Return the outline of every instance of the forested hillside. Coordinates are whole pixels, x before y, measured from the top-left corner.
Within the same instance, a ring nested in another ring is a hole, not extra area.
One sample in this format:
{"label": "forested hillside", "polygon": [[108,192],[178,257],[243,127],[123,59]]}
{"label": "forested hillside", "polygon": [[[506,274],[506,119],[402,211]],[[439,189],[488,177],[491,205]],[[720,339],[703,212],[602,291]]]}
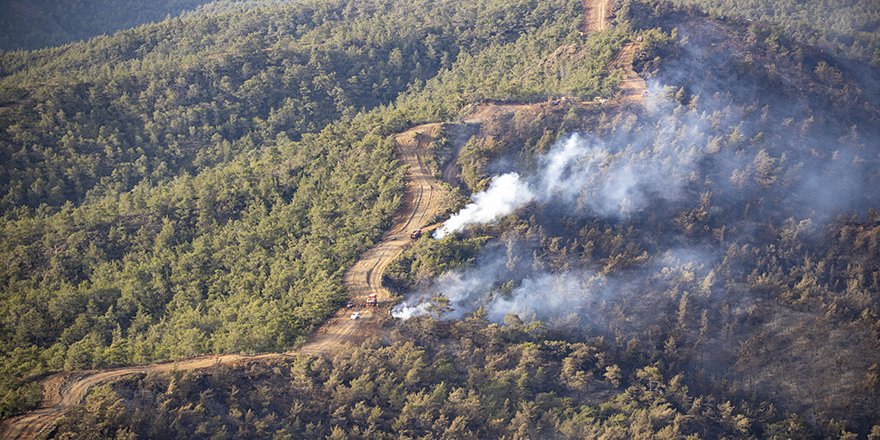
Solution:
{"label": "forested hillside", "polygon": [[[602,67],[621,38],[613,35],[582,49],[596,60],[551,81],[530,73],[532,86],[496,94],[482,81],[503,64],[510,77],[497,77],[496,84],[517,82],[517,74],[561,45],[577,41],[578,2],[484,2],[438,6],[431,2],[315,2],[253,6],[238,4],[177,18],[83,43],[35,52],[6,53],[2,58],[4,77],[0,80],[3,163],[2,285],[3,414],[38,402],[39,386],[29,381],[47,371],[92,368],[220,352],[256,352],[291,348],[345,298],[340,275],[380,234],[400,200],[401,174],[385,136],[417,120],[449,117],[470,99],[575,92],[590,96],[614,90]],[[395,107],[384,106],[405,89],[411,94]],[[443,68],[453,69],[430,81]]]}
{"label": "forested hillside", "polygon": [[[460,214],[498,210],[504,203],[521,207],[513,213],[441,240],[423,239],[389,270],[389,283],[403,295],[397,316],[465,317],[479,307],[494,323],[539,323],[568,336],[603,337],[624,356],[615,360],[633,379],[638,368],[655,364],[666,378],[679,375],[692,392],[754,406],[771,405],[781,413],[803,416],[816,438],[836,437],[848,429],[866,436],[878,422],[880,336],[880,274],[878,212],[880,205],[880,108],[875,69],[836,58],[773,30],[732,26],[668,7],[632,2],[626,12],[645,45],[635,62],[651,86],[642,108],[636,111],[582,109],[525,111],[500,118],[467,143],[456,159],[465,185],[476,195]],[[497,180],[512,173],[504,194],[529,194],[522,203],[509,198],[487,202]],[[770,436],[761,423],[746,422],[740,435]]]}
{"label": "forested hillside", "polygon": [[[709,3],[687,0],[629,0],[613,3],[607,31],[586,33],[581,0],[308,0],[300,2],[216,3],[192,13],[82,43],[37,51],[0,54],[0,213],[0,309],[0,416],[17,413],[39,404],[39,377],[52,372],[127,365],[213,353],[291,350],[348,298],[342,274],[385,233],[401,203],[407,173],[395,159],[395,134],[422,123],[436,128],[436,137],[418,136],[446,193],[441,233],[425,233],[383,273],[385,285],[398,297],[392,316],[368,343],[320,357],[297,353],[281,359],[167,374],[143,374],[96,388],[49,435],[60,438],[880,438],[880,90],[874,4],[855,0],[839,8],[821,2]],[[634,98],[618,95],[634,68],[642,88]]]}
{"label": "forested hillside", "polygon": [[7,50],[35,49],[63,44],[104,34],[177,15],[184,10],[190,10],[208,2],[208,0],[155,0],[149,1],[89,0],[59,2],[51,0],[4,0],[1,5],[4,11],[0,18],[0,49]]}
{"label": "forested hillside", "polygon": [[663,438],[744,438],[759,431],[768,438],[802,438],[809,430],[796,415],[783,420],[772,408],[741,405],[690,392],[680,376],[667,377],[654,365],[633,372],[619,368],[614,350],[601,338],[576,343],[547,332],[543,325],[514,323],[500,327],[477,316],[458,322],[412,321],[399,326],[401,341],[386,347],[375,343],[328,360],[300,358],[266,364],[252,364],[235,369],[221,368],[211,373],[183,373],[166,376],[140,376],[111,387],[96,389],[85,405],[68,414],[60,424],[58,437],[103,438],[304,438],[359,439],[426,438],[456,439],[517,438]]}
{"label": "forested hillside", "polygon": [[782,0],[767,1],[759,0],[672,0],[673,4],[693,6],[714,16],[726,17],[755,24],[769,24],[784,30],[786,34],[794,37],[804,42],[828,49],[837,54],[860,59],[871,63],[875,66],[880,66],[880,3],[873,0],[812,0],[804,1]]}
{"label": "forested hillside", "polygon": [[476,51],[500,42],[517,40],[518,33],[496,34],[497,20],[514,19],[513,29],[543,28],[549,18],[547,9],[507,15],[504,8],[477,14],[477,7],[431,15],[429,21],[420,19],[428,6],[356,5],[337,2],[314,2],[305,4],[233,5],[215,12],[174,19],[81,44],[35,52],[6,54],[0,58],[3,136],[0,210],[5,211],[18,206],[59,205],[131,190],[137,183],[160,183],[183,173],[195,174],[209,166],[224,163],[243,151],[256,149],[280,133],[297,141],[303,132],[316,132],[338,117],[388,102],[414,81],[429,79],[464,51]]}

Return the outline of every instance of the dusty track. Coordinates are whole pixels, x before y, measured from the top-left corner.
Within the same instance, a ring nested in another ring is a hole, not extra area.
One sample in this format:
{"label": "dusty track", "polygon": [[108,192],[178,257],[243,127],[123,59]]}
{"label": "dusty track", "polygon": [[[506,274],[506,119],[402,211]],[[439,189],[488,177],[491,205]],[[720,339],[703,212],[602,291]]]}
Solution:
{"label": "dusty track", "polygon": [[44,393],[44,402],[42,407],[29,413],[3,421],[1,439],[24,439],[35,438],[48,432],[55,421],[68,407],[82,403],[89,389],[94,386],[109,383],[117,379],[136,374],[155,372],[169,372],[175,370],[192,370],[205,368],[221,364],[231,364],[247,361],[283,357],[287,354],[266,354],[262,355],[227,355],[207,356],[172,362],[104,370],[92,370],[73,373],[63,373],[51,376],[42,382]]}
{"label": "dusty track", "polygon": [[[645,82],[633,69],[633,60],[639,44],[635,42],[630,42],[621,49],[611,62],[611,69],[619,69],[623,71],[620,87],[622,94],[621,98],[625,102],[633,102],[640,101],[648,87]],[[584,11],[583,26],[583,33],[588,34],[605,30],[611,27],[610,19],[612,10],[612,0],[583,0],[582,5]]]}
{"label": "dusty track", "polygon": [[[286,357],[301,353],[314,355],[334,352],[350,344],[357,344],[372,336],[381,335],[381,322],[389,316],[390,295],[382,285],[382,276],[386,268],[410,244],[409,234],[411,230],[430,228],[426,225],[439,211],[441,186],[425,163],[426,148],[437,134],[440,124],[427,124],[412,128],[396,136],[398,159],[408,167],[408,176],[402,210],[394,217],[392,226],[379,243],[362,256],[344,277],[344,283],[355,303],[363,303],[369,294],[376,293],[380,303],[378,308],[341,309],[314,333],[298,351],[255,355],[215,355],[157,364],[57,374],[42,380],[44,400],[40,409],[5,420],[0,425],[0,439],[29,439],[48,434],[57,419],[68,407],[82,403],[91,387],[110,383],[121,378],[137,374],[203,369],[215,366]],[[615,57],[610,67],[622,70],[624,75],[621,85],[623,103],[640,101],[647,84],[632,70],[632,61],[638,47],[637,43],[628,43]],[[467,123],[478,123],[518,112],[527,112],[549,104],[482,104],[463,121]],[[584,27],[587,32],[604,31],[609,25],[610,0],[584,0]],[[444,171],[444,178],[452,183],[458,180],[454,160]],[[350,320],[349,316],[353,310],[361,310],[362,320]],[[578,103],[582,105],[596,105],[593,101]]]}
{"label": "dusty track", "polygon": [[583,0],[582,4],[584,11],[583,33],[587,34],[604,30],[610,27],[610,22],[609,18],[611,10],[611,0]]}
{"label": "dusty track", "polygon": [[[382,275],[387,267],[411,242],[409,235],[414,229],[425,229],[426,223],[440,211],[439,194],[442,189],[425,162],[423,155],[441,124],[429,124],[416,127],[397,135],[398,159],[408,167],[408,176],[402,209],[395,218],[392,227],[377,245],[370,249],[345,275],[344,283],[354,303],[364,303],[370,294],[376,294],[379,301],[379,308],[340,309],[299,351],[308,354],[329,353],[348,343],[359,344],[368,337],[379,334],[382,320],[390,315],[390,295],[382,285]],[[349,316],[354,309],[361,311],[361,320],[351,320]]]}
{"label": "dusty track", "polygon": [[389,314],[389,294],[382,286],[382,275],[385,269],[410,243],[409,233],[414,229],[421,228],[438,212],[440,185],[424,162],[425,147],[430,143],[440,124],[427,124],[406,131],[398,135],[398,159],[408,167],[408,179],[402,209],[394,218],[392,228],[375,247],[371,248],[345,275],[344,282],[354,301],[362,304],[370,293],[377,293],[380,303],[378,308],[360,308],[363,318],[359,320],[348,319],[352,310],[343,308],[324,324],[297,352],[253,355],[213,355],[166,363],[56,374],[43,380],[44,401],[42,407],[32,412],[5,420],[0,427],[0,439],[29,439],[48,434],[57,418],[70,406],[81,404],[92,387],[109,383],[124,377],[139,374],[202,369],[220,365],[280,358],[298,353],[319,354],[336,351],[348,344],[356,344],[379,332],[382,319]]}
{"label": "dusty track", "polygon": [[646,82],[633,70],[633,62],[636,52],[639,47],[638,43],[630,42],[625,45],[612,61],[611,65],[613,69],[619,69],[624,73],[620,83],[621,99],[625,102],[636,102],[642,99],[647,88]]}

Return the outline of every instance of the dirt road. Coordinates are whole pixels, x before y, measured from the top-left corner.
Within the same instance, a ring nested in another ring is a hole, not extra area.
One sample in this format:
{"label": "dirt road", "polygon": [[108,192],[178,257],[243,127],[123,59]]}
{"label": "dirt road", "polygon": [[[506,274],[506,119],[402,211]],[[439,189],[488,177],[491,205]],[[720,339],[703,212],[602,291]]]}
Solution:
{"label": "dirt road", "polygon": [[[620,84],[623,102],[633,102],[640,101],[648,87],[645,82],[633,69],[633,60],[639,44],[635,42],[630,42],[624,46],[611,62],[612,69],[619,69],[623,71],[623,77]],[[588,34],[605,30],[611,27],[611,19],[612,5],[611,0],[583,0],[582,4],[584,12],[583,25],[583,33]]]}
{"label": "dirt road", "polygon": [[175,370],[192,370],[210,367],[215,365],[239,363],[244,361],[283,357],[287,354],[276,353],[261,355],[224,355],[199,357],[180,361],[105,370],[94,370],[57,374],[43,380],[44,402],[42,407],[32,412],[3,421],[0,432],[0,439],[31,439],[48,432],[58,417],[62,415],[66,408],[83,402],[88,391],[94,386],[109,383],[117,379],[136,374],[155,372],[169,372]]}
{"label": "dirt road", "polygon": [[[110,383],[121,378],[137,374],[203,369],[222,364],[232,364],[291,356],[297,353],[316,354],[332,352],[352,343],[356,344],[378,333],[383,317],[389,315],[389,294],[382,286],[382,272],[411,242],[409,235],[412,230],[425,227],[427,222],[438,212],[440,185],[424,162],[425,148],[431,141],[440,124],[427,124],[406,131],[398,135],[398,159],[408,167],[408,177],[402,210],[394,217],[392,229],[345,274],[344,282],[354,301],[362,304],[370,293],[377,293],[380,304],[377,308],[341,309],[330,319],[296,352],[253,355],[215,355],[157,364],[57,374],[42,380],[44,399],[42,407],[29,413],[4,420],[0,426],[0,439],[31,439],[49,433],[53,424],[68,407],[82,403],[91,387]],[[355,310],[361,311],[361,319],[353,320],[348,317]]]}
{"label": "dirt road", "polygon": [[647,89],[647,83],[633,70],[633,61],[640,44],[636,42],[630,42],[625,45],[612,61],[611,65],[613,69],[621,70],[623,74],[620,84],[621,93],[621,97],[624,102],[637,102],[642,100]]}
{"label": "dirt road", "polygon": [[586,34],[604,30],[610,27],[611,0],[583,0],[584,17],[583,32]]}
{"label": "dirt road", "polygon": [[[379,334],[382,320],[390,316],[390,295],[382,285],[382,275],[387,267],[411,242],[410,233],[417,229],[424,229],[429,221],[440,211],[439,194],[442,189],[425,162],[426,148],[433,140],[441,124],[426,124],[408,130],[396,136],[398,147],[398,159],[408,167],[408,176],[402,209],[394,219],[392,228],[386,233],[381,242],[369,250],[345,275],[344,283],[355,304],[363,304],[370,294],[376,294],[380,305],[374,308],[355,307],[338,311],[326,324],[319,329],[299,351],[308,354],[328,353],[347,343],[359,344],[368,337]],[[354,311],[359,311],[361,318],[354,320],[349,318]]]}

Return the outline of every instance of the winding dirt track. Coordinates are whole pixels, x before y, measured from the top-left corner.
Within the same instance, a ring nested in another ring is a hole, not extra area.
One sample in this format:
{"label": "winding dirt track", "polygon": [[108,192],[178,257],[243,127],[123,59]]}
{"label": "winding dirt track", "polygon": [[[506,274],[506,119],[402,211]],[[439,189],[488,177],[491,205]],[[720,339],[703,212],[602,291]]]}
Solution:
{"label": "winding dirt track", "polygon": [[[633,62],[635,54],[640,44],[636,42],[630,42],[625,45],[612,61],[611,68],[623,70],[623,76],[620,83],[621,97],[624,102],[636,102],[641,100],[647,88],[645,81],[633,70]],[[584,12],[583,33],[588,34],[605,30],[611,27],[610,19],[612,8],[611,0],[583,0],[582,4]]]}
{"label": "winding dirt track", "polygon": [[602,31],[610,27],[610,22],[609,17],[611,9],[611,0],[583,0],[584,18],[583,32],[587,34],[598,31]]}
{"label": "winding dirt track", "polygon": [[[426,148],[432,141],[441,124],[434,123],[415,127],[396,136],[398,147],[398,159],[408,167],[408,176],[402,210],[396,215],[392,227],[377,245],[370,249],[345,275],[344,284],[354,303],[364,304],[369,294],[377,294],[380,307],[341,309],[323,326],[319,329],[299,351],[308,354],[329,353],[348,343],[359,344],[368,337],[380,334],[381,321],[389,316],[391,306],[389,293],[382,285],[382,275],[389,264],[404,251],[411,241],[409,234],[416,229],[428,230],[427,224],[440,210],[439,193],[443,190],[425,162]],[[353,311],[361,311],[361,319],[355,320],[349,319]]]}
{"label": "winding dirt track", "polygon": [[[343,308],[318,329],[300,349],[294,352],[251,355],[220,355],[206,356],[171,362],[103,370],[92,370],[52,375],[42,381],[44,398],[40,408],[29,413],[5,420],[0,425],[0,440],[13,439],[30,439],[49,434],[55,422],[67,408],[84,402],[87,393],[92,387],[107,384],[124,377],[138,374],[202,369],[215,366],[286,357],[301,353],[313,355],[335,352],[348,345],[361,343],[369,337],[381,335],[382,320],[388,319],[391,305],[389,292],[382,286],[382,276],[386,268],[411,242],[409,235],[413,229],[431,230],[434,226],[427,225],[439,212],[442,187],[425,162],[426,147],[432,143],[441,125],[435,123],[414,127],[396,136],[398,159],[408,167],[408,176],[402,210],[393,218],[393,225],[378,244],[365,253],[345,275],[344,283],[354,303],[363,304],[369,294],[376,293],[380,302],[377,308]],[[637,43],[628,43],[616,57],[610,67],[623,70],[624,76],[621,85],[623,102],[640,101],[647,85],[632,69],[633,57],[638,47]],[[589,33],[604,30],[609,26],[610,0],[584,0],[584,30]],[[510,113],[533,108],[542,104],[482,104],[464,122],[479,123],[505,113]],[[445,178],[451,182],[457,179],[454,161],[444,171]],[[361,319],[353,320],[349,318],[353,311],[361,311]],[[596,102],[583,102],[582,105],[594,105]]]}
{"label": "winding dirt track", "polygon": [[105,370],[91,370],[72,373],[63,373],[51,376],[43,381],[44,399],[42,407],[32,412],[5,420],[0,427],[0,439],[30,439],[48,433],[56,420],[68,407],[82,403],[87,393],[93,386],[105,384],[130,375],[154,372],[169,372],[175,370],[192,370],[205,368],[221,364],[231,364],[246,361],[283,357],[288,354],[238,355],[225,355],[205,356],[180,361]]}
{"label": "winding dirt track", "polygon": [[[382,287],[382,275],[385,269],[411,242],[409,235],[412,230],[422,228],[438,213],[441,187],[424,161],[425,148],[431,143],[440,124],[428,124],[413,128],[398,135],[398,159],[408,167],[408,176],[402,210],[394,217],[392,229],[345,274],[344,282],[355,303],[364,303],[368,294],[377,293],[380,303],[378,308],[341,309],[330,319],[296,352],[253,355],[213,355],[165,363],[57,374],[42,380],[44,401],[40,409],[5,420],[0,424],[0,439],[32,439],[49,433],[57,420],[68,407],[83,403],[88,392],[92,387],[109,383],[121,378],[137,374],[203,369],[218,365],[280,358],[301,353],[314,355],[334,352],[349,344],[358,344],[370,336],[380,334],[381,320],[389,314],[390,298],[387,290]],[[349,320],[350,312],[360,309],[362,318],[358,320]]]}

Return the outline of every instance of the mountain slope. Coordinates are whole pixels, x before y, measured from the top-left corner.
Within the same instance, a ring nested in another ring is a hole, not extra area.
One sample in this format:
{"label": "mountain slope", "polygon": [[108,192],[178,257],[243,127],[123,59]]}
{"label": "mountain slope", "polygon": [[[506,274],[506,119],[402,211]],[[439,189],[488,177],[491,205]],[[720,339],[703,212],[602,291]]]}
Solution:
{"label": "mountain slope", "polygon": [[208,2],[208,0],[155,0],[150,2],[94,0],[62,3],[44,0],[5,0],[2,4],[5,13],[0,17],[0,49],[8,50],[37,49],[89,38],[127,28],[177,15],[185,10],[190,10]]}
{"label": "mountain slope", "polygon": [[[2,226],[3,255],[7,256],[0,299],[8,313],[2,322],[4,415],[38,403],[40,389],[34,380],[49,371],[74,370],[182,358],[205,353],[285,350],[296,345],[347,297],[342,285],[344,271],[379,237],[399,202],[403,175],[387,135],[418,120],[456,113],[468,98],[449,95],[444,88],[470,87],[498,62],[517,62],[513,73],[523,72],[529,59],[542,59],[565,41],[575,41],[580,11],[576,2],[521,2],[450,3],[439,10],[432,1],[401,6],[385,2],[274,4],[256,8],[236,4],[62,48],[5,55],[3,127],[4,177],[9,189]],[[588,48],[599,54],[597,61],[550,82],[531,72],[530,97],[572,87],[590,97],[612,88],[600,66],[620,37],[612,35]],[[474,68],[445,70],[454,81],[421,79],[460,59]],[[413,82],[410,90],[394,108],[382,105]],[[499,78],[512,94],[517,77]],[[434,18],[412,22],[423,14]]]}
{"label": "mountain slope", "polygon": [[[384,278],[401,300],[394,313],[407,320],[390,322],[361,348],[193,372],[134,376],[95,390],[63,420],[55,436],[130,437],[198,436],[384,438],[443,436],[450,438],[524,437],[767,438],[849,437],[880,432],[876,424],[880,396],[877,335],[880,312],[877,210],[880,199],[880,105],[875,68],[803,45],[774,29],[716,20],[658,2],[623,1],[609,30],[583,36],[582,1],[541,9],[537,3],[487,4],[479,19],[496,42],[464,50],[427,81],[415,81],[389,104],[342,118],[316,133],[291,142],[279,134],[189,177],[181,176],[59,208],[17,208],[8,214],[20,281],[8,290],[13,317],[4,323],[11,383],[30,383],[19,372],[131,361],[139,356],[178,357],[201,351],[242,351],[293,344],[342,299],[342,273],[379,236],[399,201],[402,172],[392,160],[392,134],[414,126],[430,135],[412,139],[435,154],[420,162],[452,182],[443,240],[425,235],[382,273],[387,258],[363,273],[370,281]],[[86,255],[98,264],[54,257],[67,250],[35,224],[84,243],[76,230],[62,229],[69,212],[78,212],[86,232],[120,199],[156,225],[156,235],[120,235]],[[102,321],[73,320],[48,335],[35,330],[70,303],[86,318],[104,313]],[[216,203],[222,215],[213,219],[197,207],[216,190],[249,194],[246,203]],[[341,335],[315,335],[317,344],[349,339],[356,324],[346,320]],[[52,284],[87,275],[69,294],[53,296]],[[138,339],[142,310],[150,313],[149,338]],[[140,239],[133,255],[107,251]],[[139,307],[134,320],[121,319],[134,300]],[[524,16],[534,27],[518,28]]]}

